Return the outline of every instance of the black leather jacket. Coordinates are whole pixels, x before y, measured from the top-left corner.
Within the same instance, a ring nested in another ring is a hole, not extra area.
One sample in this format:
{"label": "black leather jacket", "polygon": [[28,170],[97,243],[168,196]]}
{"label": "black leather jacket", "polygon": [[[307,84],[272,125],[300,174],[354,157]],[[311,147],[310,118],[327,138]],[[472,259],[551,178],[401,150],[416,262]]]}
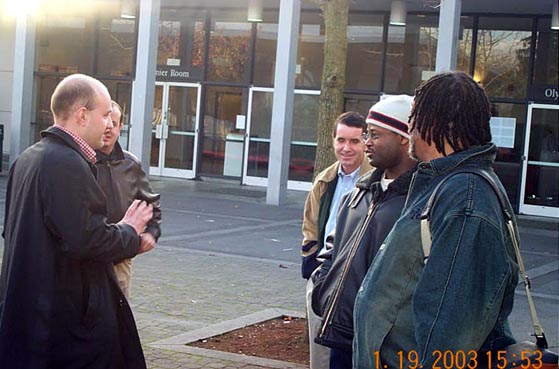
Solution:
{"label": "black leather jacket", "polygon": [[351,350],[353,337],[353,311],[356,294],[379,248],[399,217],[404,204],[414,168],[395,179],[384,192],[379,184],[384,171],[372,170],[359,179],[354,190],[345,196],[337,216],[337,223],[332,255],[313,276],[315,283],[312,298],[312,306],[315,313],[323,317],[322,325],[315,342],[325,346]]}
{"label": "black leather jacket", "polygon": [[131,153],[122,149],[117,141],[112,153],[108,155],[96,150],[97,158],[96,166],[97,168],[97,180],[107,198],[107,204],[108,218],[109,222],[116,223],[122,219],[127,209],[134,199],[141,199],[153,205],[153,218],[147,223],[146,231],[153,235],[157,241],[161,234],[161,212],[159,199],[161,195],[154,193],[146,174],[142,169],[140,161]]}

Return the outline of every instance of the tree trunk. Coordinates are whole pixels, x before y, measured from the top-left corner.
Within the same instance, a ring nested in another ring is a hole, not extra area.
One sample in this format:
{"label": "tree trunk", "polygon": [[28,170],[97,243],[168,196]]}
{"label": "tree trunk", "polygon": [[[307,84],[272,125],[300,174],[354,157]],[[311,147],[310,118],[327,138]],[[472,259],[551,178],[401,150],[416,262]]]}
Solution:
{"label": "tree trunk", "polygon": [[349,4],[349,0],[321,0],[320,5],[324,19],[325,29],[324,54],[324,62],[321,85],[321,93],[319,99],[317,139],[317,146],[314,171],[315,176],[336,160],[332,145],[332,128],[335,120],[344,110],[344,95],[347,52],[347,31]]}

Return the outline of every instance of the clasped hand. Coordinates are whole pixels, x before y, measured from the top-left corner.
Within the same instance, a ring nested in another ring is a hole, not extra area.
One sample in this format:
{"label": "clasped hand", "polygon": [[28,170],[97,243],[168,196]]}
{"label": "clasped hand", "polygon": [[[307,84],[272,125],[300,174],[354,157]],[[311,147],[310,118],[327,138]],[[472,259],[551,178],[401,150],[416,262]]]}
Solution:
{"label": "clasped hand", "polygon": [[153,206],[149,204],[144,201],[136,199],[132,203],[126,212],[123,218],[118,224],[128,224],[133,227],[138,235],[142,233],[146,225],[151,219],[153,215]]}

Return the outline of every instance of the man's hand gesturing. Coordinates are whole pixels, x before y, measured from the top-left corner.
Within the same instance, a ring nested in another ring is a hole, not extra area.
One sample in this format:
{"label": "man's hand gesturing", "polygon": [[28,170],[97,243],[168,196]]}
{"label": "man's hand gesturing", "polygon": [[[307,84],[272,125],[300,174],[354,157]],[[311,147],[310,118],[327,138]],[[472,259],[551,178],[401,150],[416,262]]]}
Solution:
{"label": "man's hand gesturing", "polygon": [[132,226],[136,231],[139,236],[142,233],[148,221],[152,219],[153,213],[153,206],[143,201],[136,199],[132,203],[126,212],[123,218],[119,223],[120,224],[126,223]]}

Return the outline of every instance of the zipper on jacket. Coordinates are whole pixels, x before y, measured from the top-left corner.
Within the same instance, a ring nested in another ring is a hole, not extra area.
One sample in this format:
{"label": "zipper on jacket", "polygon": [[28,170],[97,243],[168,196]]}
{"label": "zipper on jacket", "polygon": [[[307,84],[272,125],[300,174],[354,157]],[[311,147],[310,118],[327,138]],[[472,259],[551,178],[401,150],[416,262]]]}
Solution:
{"label": "zipper on jacket", "polygon": [[[371,201],[367,214],[367,216],[359,231],[358,235],[355,241],[352,245],[347,261],[344,266],[340,279],[336,287],[330,307],[327,312],[325,316],[324,323],[321,328],[321,330],[318,337],[323,338],[327,327],[331,324],[331,320],[333,316],[333,312],[338,303],[341,294],[341,290],[346,278],[348,273],[349,267],[352,263],[351,262],[355,256],[358,246],[361,242],[362,239],[376,209],[376,205],[378,202]],[[372,201],[372,195],[371,198]]]}
{"label": "zipper on jacket", "polygon": [[[113,179],[112,167],[111,163],[107,160],[106,163],[108,174],[109,179],[110,183],[111,199],[114,199],[115,197],[115,189],[116,183]],[[108,206],[107,208],[107,212],[109,212]]]}

